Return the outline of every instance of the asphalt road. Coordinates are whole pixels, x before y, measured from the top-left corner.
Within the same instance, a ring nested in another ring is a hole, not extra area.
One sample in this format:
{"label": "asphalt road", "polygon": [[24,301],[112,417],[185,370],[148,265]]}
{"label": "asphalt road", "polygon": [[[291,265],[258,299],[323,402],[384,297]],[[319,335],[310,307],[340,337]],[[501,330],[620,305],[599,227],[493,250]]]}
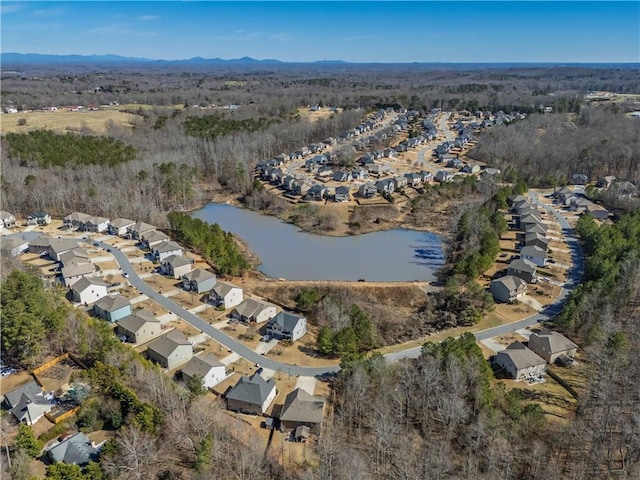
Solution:
{"label": "asphalt road", "polygon": [[[584,257],[573,230],[564,216],[558,211],[539,201],[535,193],[529,192],[532,201],[554,215],[557,219],[562,229],[563,235],[569,246],[573,263],[567,273],[567,280],[557,300],[552,304],[544,308],[541,312],[521,320],[481,331],[474,334],[478,341],[505,334],[543,322],[548,321],[555,316],[560,313],[571,291],[580,283],[584,270]],[[386,354],[385,358],[387,362],[395,362],[405,358],[417,358],[421,352],[421,347],[415,347],[403,351]]]}
{"label": "asphalt road", "polygon": [[311,376],[318,376],[339,371],[339,366],[315,367],[304,367],[282,363],[256,353],[252,350],[209,324],[158,292],[141,279],[135,271],[127,256],[117,248],[101,242],[96,242],[101,247],[109,250],[124,272],[128,272],[128,281],[142,293],[152,299],[164,308],[175,314],[194,327],[211,337],[224,346],[251,362],[260,364],[262,367],[292,375]]}

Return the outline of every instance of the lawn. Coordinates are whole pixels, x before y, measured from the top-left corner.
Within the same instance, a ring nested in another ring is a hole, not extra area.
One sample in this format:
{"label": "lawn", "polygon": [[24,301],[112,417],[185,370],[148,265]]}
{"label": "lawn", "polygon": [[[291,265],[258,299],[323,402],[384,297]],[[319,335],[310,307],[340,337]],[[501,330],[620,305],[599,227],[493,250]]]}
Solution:
{"label": "lawn", "polygon": [[[45,112],[41,111],[23,112],[11,115],[1,115],[0,120],[0,127],[3,133],[26,133],[33,130],[52,130],[59,133],[72,132],[79,132],[87,129],[95,133],[103,134],[107,132],[107,125],[111,122],[118,126],[130,128],[134,125],[136,116],[131,114],[111,109],[100,109],[102,110],[73,112],[62,110],[54,112]],[[19,119],[26,119],[26,124],[21,126],[17,124]]]}

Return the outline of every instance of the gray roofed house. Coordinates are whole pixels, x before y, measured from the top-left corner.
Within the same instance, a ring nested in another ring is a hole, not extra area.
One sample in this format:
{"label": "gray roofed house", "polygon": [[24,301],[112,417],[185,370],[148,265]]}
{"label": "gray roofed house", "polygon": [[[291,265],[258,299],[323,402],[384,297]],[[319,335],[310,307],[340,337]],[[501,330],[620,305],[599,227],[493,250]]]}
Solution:
{"label": "gray roofed house", "polygon": [[377,190],[375,185],[371,183],[366,183],[368,184],[364,184],[359,187],[358,192],[359,196],[363,198],[371,198],[376,196],[377,194]]}
{"label": "gray roofed house", "polygon": [[588,182],[588,176],[584,174],[572,174],[570,178],[569,183],[575,185],[586,185]]}
{"label": "gray roofed house", "polygon": [[140,240],[144,235],[152,231],[156,230],[155,226],[148,224],[144,222],[138,222],[127,229],[128,234],[131,238]]}
{"label": "gray roofed house", "polygon": [[62,268],[61,272],[64,280],[65,286],[69,287],[73,286],[76,282],[82,278],[96,276],[95,266],[90,262],[86,262],[79,263],[67,263],[66,266]]}
{"label": "gray roofed house", "polygon": [[546,251],[548,249],[549,239],[545,237],[545,235],[538,233],[534,232],[525,233],[525,235],[522,244],[523,247],[530,246],[536,246]]}
{"label": "gray roofed house", "polygon": [[131,314],[123,317],[117,321],[117,326],[116,331],[119,336],[124,336],[129,343],[138,344],[142,344],[156,337],[162,333],[162,326],[160,320],[156,319],[153,312],[145,309],[136,310]]}
{"label": "gray roofed house", "polygon": [[520,250],[520,257],[525,260],[528,260],[540,267],[545,266],[546,262],[546,256],[547,250],[534,245],[532,246],[526,246]]}
{"label": "gray roofed house", "polygon": [[14,215],[9,213],[9,212],[4,211],[0,211],[0,227],[10,228],[15,226],[16,224],[16,219]]}
{"label": "gray roofed house", "polygon": [[52,220],[50,214],[45,212],[35,212],[26,217],[26,221],[27,225],[46,225],[50,224]]}
{"label": "gray roofed house", "polygon": [[107,295],[107,285],[101,278],[93,277],[82,277],[73,284],[71,291],[74,301],[87,304],[93,303]]}
{"label": "gray roofed house", "polygon": [[161,268],[162,272],[166,275],[173,277],[175,279],[180,279],[184,275],[191,272],[193,263],[192,260],[178,255],[171,255],[166,257],[162,263]]}
{"label": "gray roofed house", "polygon": [[389,179],[386,179],[380,180],[375,183],[375,187],[379,193],[384,194],[384,193],[391,194],[395,191],[395,183],[393,179],[387,178]]}
{"label": "gray roofed house", "polygon": [[19,237],[6,238],[3,236],[0,241],[0,249],[5,256],[15,257],[27,251],[30,245],[28,241]]}
{"label": "gray roofed house", "polygon": [[75,464],[81,466],[85,465],[92,461],[97,461],[99,453],[97,449],[84,433],[78,432],[66,438],[56,445],[50,448],[47,452],[48,455],[53,462],[61,462],[69,464]]}
{"label": "gray roofed house", "polygon": [[529,224],[524,227],[525,234],[534,233],[538,233],[542,235],[546,235],[547,229],[546,225],[545,225],[541,223],[536,223],[538,224]]}
{"label": "gray roofed house", "polygon": [[310,187],[305,196],[305,200],[320,201],[324,199],[324,195],[327,193],[328,189],[323,185],[318,184],[314,184],[314,185]]}
{"label": "gray roofed house", "polygon": [[168,257],[172,255],[183,255],[183,250],[181,246],[177,243],[172,241],[163,242],[153,247],[153,254],[157,260],[161,262]]}
{"label": "gray roofed house", "polygon": [[170,241],[170,237],[164,233],[160,231],[156,230],[152,230],[143,234],[141,238],[141,242],[148,248],[152,248],[164,242]]}
{"label": "gray roofed house", "polygon": [[65,252],[72,250],[79,247],[78,241],[71,239],[55,238],[50,240],[50,244],[47,250],[47,253],[49,257],[57,261],[60,261],[60,255]]}
{"label": "gray roofed house", "polygon": [[180,364],[190,360],[193,356],[193,347],[181,331],[175,329],[155,340],[149,344],[147,352],[149,359],[156,362],[166,369],[172,369]]}
{"label": "gray roofed house", "polygon": [[83,229],[87,231],[100,233],[106,231],[108,227],[110,221],[107,217],[92,216],[83,224]]}
{"label": "gray roofed house", "polygon": [[276,307],[273,305],[267,302],[251,298],[247,298],[240,303],[237,307],[232,310],[231,315],[232,317],[245,322],[254,321],[257,323],[261,323],[273,318],[276,314]]}
{"label": "gray roofed house", "polygon": [[536,266],[531,262],[527,260],[519,259],[515,259],[508,265],[507,274],[512,275],[518,277],[522,279],[528,283],[534,283],[537,281]]}
{"label": "gray roofed house", "polygon": [[586,211],[591,217],[601,220],[606,220],[609,216],[609,211],[605,209],[605,208],[595,204],[587,206]]}
{"label": "gray roofed house", "polygon": [[64,217],[63,222],[65,227],[71,229],[78,229],[84,226],[84,223],[92,217],[87,214],[80,212],[74,212]]}
{"label": "gray roofed house", "polygon": [[290,340],[291,342],[295,342],[306,334],[307,328],[307,322],[306,318],[286,311],[280,311],[275,317],[268,321],[267,326],[267,334],[279,340]]}
{"label": "gray roofed house", "polygon": [[132,312],[132,308],[128,299],[122,295],[109,295],[104,297],[103,297],[96,302],[93,307],[94,313],[98,316],[110,322],[115,322],[131,314]]}
{"label": "gray roofed house", "polygon": [[29,425],[36,423],[44,414],[50,412],[52,407],[49,401],[45,398],[41,387],[34,382],[36,381],[31,381],[4,394],[4,405],[8,408],[18,421],[27,423]]}
{"label": "gray roofed house", "polygon": [[520,342],[516,341],[511,344],[504,350],[497,353],[494,362],[508,373],[514,380],[519,380],[538,377],[544,374],[546,361]]}
{"label": "gray roofed house", "polygon": [[187,382],[196,375],[202,378],[202,383],[205,388],[211,388],[221,382],[226,378],[226,366],[217,359],[213,353],[202,353],[202,354],[192,357],[186,365],[181,369],[183,380]]}
{"label": "gray roofed house", "polygon": [[536,333],[532,333],[529,339],[528,347],[548,363],[553,363],[562,355],[571,358],[575,356],[578,346],[573,342],[560,333],[545,328]]}
{"label": "gray roofed house", "polygon": [[305,426],[309,427],[317,433],[319,433],[323,420],[325,403],[325,399],[320,396],[313,396],[305,390],[301,388],[297,388],[289,393],[285,399],[280,416],[280,420],[283,427],[288,430],[292,430],[300,426]]}
{"label": "gray roofed house", "polygon": [[126,235],[129,228],[135,225],[135,221],[123,218],[116,218],[109,223],[108,229],[108,233],[114,235],[122,236]]}
{"label": "gray roofed house", "polygon": [[217,280],[215,274],[203,269],[197,269],[182,275],[182,281],[184,290],[200,293],[209,292],[215,285]]}
{"label": "gray roofed house", "polygon": [[46,235],[42,235],[37,238],[29,242],[29,252],[37,254],[43,254],[48,251],[51,244],[52,238]]}
{"label": "gray roofed house", "polygon": [[526,292],[527,288],[527,284],[523,279],[513,275],[508,275],[492,281],[490,285],[490,291],[496,300],[500,302],[507,303],[512,302],[523,296]]}
{"label": "gray roofed house", "polygon": [[232,308],[240,304],[243,300],[243,292],[242,288],[227,282],[217,281],[213,288],[211,290],[209,296],[209,301],[216,306],[221,306],[227,309]]}
{"label": "gray roofed house", "polygon": [[263,415],[275,398],[277,393],[274,379],[264,380],[259,374],[255,373],[251,376],[242,376],[233,388],[229,392],[226,396],[227,406],[229,410],[245,413],[259,415]]}
{"label": "gray roofed house", "polygon": [[60,261],[64,267],[70,264],[91,263],[89,255],[86,249],[78,247],[71,250],[65,252],[59,255]]}
{"label": "gray roofed house", "polygon": [[348,187],[344,186],[340,186],[335,188],[335,194],[334,198],[335,202],[346,202],[350,200],[350,190]]}

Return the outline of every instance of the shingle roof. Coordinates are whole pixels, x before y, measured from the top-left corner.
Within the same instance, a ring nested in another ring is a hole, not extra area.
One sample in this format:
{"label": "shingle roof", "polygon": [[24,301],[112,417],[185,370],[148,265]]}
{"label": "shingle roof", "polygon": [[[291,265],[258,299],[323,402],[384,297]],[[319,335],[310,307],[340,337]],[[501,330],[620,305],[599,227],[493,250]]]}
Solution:
{"label": "shingle roof", "polygon": [[534,342],[542,346],[544,350],[552,354],[577,348],[577,345],[565,336],[557,332],[545,328],[537,333],[532,333],[529,340],[530,344]]}
{"label": "shingle roof", "polygon": [[541,258],[545,258],[546,254],[545,250],[539,247],[534,245],[529,245],[531,246],[525,246],[521,251],[521,256],[528,256]]}
{"label": "shingle roof", "polygon": [[258,300],[251,298],[247,298],[234,309],[238,314],[242,316],[247,318],[256,316],[259,313],[266,308],[272,306],[271,304]]}
{"label": "shingle roof", "polygon": [[126,330],[133,333],[137,332],[141,328],[147,323],[160,323],[160,320],[156,319],[154,315],[151,311],[144,309],[137,310],[131,315],[129,315],[117,321],[117,325]]}
{"label": "shingle roof", "polygon": [[241,288],[230,283],[221,281],[217,281],[217,282],[213,288],[212,291],[219,296],[223,297],[229,293],[232,289],[237,288]]}
{"label": "shingle roof", "polygon": [[46,235],[42,235],[37,238],[36,239],[29,242],[29,245],[35,247],[42,247],[46,248],[50,246],[51,244],[52,238]]}
{"label": "shingle roof", "polygon": [[264,380],[261,376],[255,373],[250,377],[246,376],[242,376],[235,386],[230,391],[227,395],[227,399],[237,400],[256,405],[261,406],[275,387],[275,382],[272,378],[268,380]]}
{"label": "shingle roof", "polygon": [[284,333],[292,333],[299,321],[306,318],[283,310],[280,312],[268,322],[269,327],[275,324],[280,325]]}
{"label": "shingle roof", "polygon": [[148,346],[148,349],[153,351],[165,358],[169,357],[176,349],[178,347],[182,345],[191,345],[182,332],[176,329],[175,329],[155,340]]}
{"label": "shingle roof", "polygon": [[169,240],[170,237],[161,231],[154,230],[144,235],[144,240],[147,242],[151,242]]}
{"label": "shingle roof", "polygon": [[305,423],[313,423],[318,424],[322,423],[325,400],[323,397],[310,395],[308,392],[299,387],[287,395],[282,410],[280,417],[280,421],[285,421]]}
{"label": "shingle roof", "polygon": [[193,264],[191,260],[185,257],[177,255],[171,255],[167,257],[166,257],[163,262],[164,263],[170,264],[174,269],[185,265],[188,265]]}
{"label": "shingle roof", "polygon": [[73,291],[79,292],[83,291],[88,288],[92,286],[102,286],[107,287],[107,285],[101,278],[95,277],[83,277],[76,282],[72,287]]}
{"label": "shingle roof", "polygon": [[135,221],[124,218],[116,218],[109,223],[115,228],[122,228],[134,225]]}
{"label": "shingle roof", "polygon": [[139,233],[145,232],[147,231],[154,230],[158,228],[153,225],[143,222],[138,222],[130,228],[130,229]]}
{"label": "shingle roof", "polygon": [[93,305],[107,312],[112,312],[120,309],[126,306],[130,306],[129,300],[125,297],[121,295],[113,295],[102,297]]}
{"label": "shingle roof", "polygon": [[202,269],[197,269],[183,275],[183,277],[189,281],[203,282],[212,278],[216,278],[216,275],[206,270]]}
{"label": "shingle roof", "polygon": [[508,275],[492,281],[491,283],[502,283],[510,292],[518,290],[522,285],[526,286],[526,282],[522,279],[518,277],[512,275]]}
{"label": "shingle roof", "polygon": [[65,222],[66,221],[74,221],[83,222],[87,221],[90,217],[90,215],[80,212],[74,212],[64,217]]}
{"label": "shingle roof", "polygon": [[498,355],[507,355],[518,370],[543,364],[547,362],[519,341],[515,341],[504,350],[498,353]]}
{"label": "shingle roof", "polygon": [[511,262],[508,266],[508,270],[514,270],[522,272],[531,273],[536,273],[536,267],[533,263],[528,260],[524,259],[516,259]]}
{"label": "shingle roof", "polygon": [[61,253],[65,251],[74,249],[80,247],[77,241],[72,239],[68,239],[60,238],[62,239],[55,238],[50,240],[50,247],[53,251],[57,253]]}
{"label": "shingle roof", "polygon": [[[62,275],[65,279],[81,275],[88,275],[95,272],[95,267],[92,263],[84,261],[86,262],[77,263],[71,262],[72,263],[67,262],[67,266],[63,267],[61,271]],[[77,260],[82,260],[81,258]]]}
{"label": "shingle roof", "polygon": [[182,373],[190,377],[197,375],[201,377],[206,376],[213,367],[225,366],[211,353],[205,353],[191,358],[187,364],[182,369]]}
{"label": "shingle roof", "polygon": [[182,250],[182,248],[178,243],[171,241],[167,241],[169,242],[164,242],[158,245],[153,248],[155,252],[161,253],[173,251],[178,250]]}
{"label": "shingle roof", "polygon": [[42,388],[38,385],[32,380],[4,394],[5,400],[11,409],[20,403],[20,400],[24,394],[29,398],[34,398],[37,396],[42,394]]}
{"label": "shingle roof", "polygon": [[55,461],[70,464],[84,465],[97,458],[98,451],[84,433],[78,432],[51,448],[48,452],[51,458]]}

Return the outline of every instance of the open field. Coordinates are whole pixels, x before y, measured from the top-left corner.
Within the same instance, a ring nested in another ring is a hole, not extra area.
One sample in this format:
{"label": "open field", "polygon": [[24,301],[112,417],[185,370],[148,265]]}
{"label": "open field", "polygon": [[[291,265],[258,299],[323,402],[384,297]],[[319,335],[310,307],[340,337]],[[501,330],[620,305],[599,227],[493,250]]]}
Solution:
{"label": "open field", "polygon": [[[73,112],[61,109],[55,112],[41,111],[35,111],[21,112],[17,114],[0,115],[0,127],[3,133],[24,133],[34,130],[52,130],[59,133],[72,132],[78,132],[89,129],[92,133],[102,134],[107,131],[108,122],[112,122],[116,125],[124,127],[133,127],[137,116],[114,109],[104,109],[97,110]],[[21,126],[17,124],[19,119],[26,119],[26,124]]]}
{"label": "open field", "polygon": [[329,107],[320,107],[317,111],[313,111],[308,107],[300,107],[297,111],[297,115],[304,119],[311,121],[317,121],[321,119],[325,119],[330,117],[334,114]]}

